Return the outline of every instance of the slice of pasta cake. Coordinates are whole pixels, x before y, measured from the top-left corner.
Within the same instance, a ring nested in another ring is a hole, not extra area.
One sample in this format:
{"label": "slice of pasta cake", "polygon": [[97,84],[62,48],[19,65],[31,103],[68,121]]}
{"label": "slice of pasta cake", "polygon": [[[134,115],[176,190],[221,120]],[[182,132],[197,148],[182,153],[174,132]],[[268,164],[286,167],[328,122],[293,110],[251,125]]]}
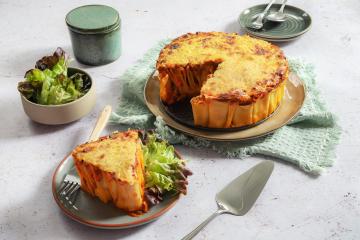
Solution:
{"label": "slice of pasta cake", "polygon": [[144,176],[144,166],[142,148],[141,142],[138,131],[130,130],[129,131],[114,133],[108,137],[103,137],[96,141],[83,144],[76,147],[72,153],[79,176],[81,180],[81,188],[93,196],[96,196],[106,203],[110,201],[114,203],[117,207],[124,210],[129,213],[140,212],[146,212],[148,208],[144,195],[144,189],[145,185]]}

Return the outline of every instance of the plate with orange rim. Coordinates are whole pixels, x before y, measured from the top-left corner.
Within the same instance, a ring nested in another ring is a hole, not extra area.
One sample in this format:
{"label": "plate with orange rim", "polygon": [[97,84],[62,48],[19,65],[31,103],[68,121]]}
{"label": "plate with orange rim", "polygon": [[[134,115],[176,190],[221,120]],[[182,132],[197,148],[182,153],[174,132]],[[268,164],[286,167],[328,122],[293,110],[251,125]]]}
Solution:
{"label": "plate with orange rim", "polygon": [[284,97],[281,103],[273,114],[272,114],[265,120],[246,128],[219,130],[216,131],[204,128],[192,127],[187,124],[185,124],[172,116],[161,101],[159,94],[159,81],[156,71],[147,81],[144,88],[144,98],[147,106],[152,113],[156,116],[160,116],[168,126],[185,134],[188,135],[214,141],[236,141],[247,140],[257,138],[271,133],[282,127],[291,121],[299,112],[305,100],[306,92],[305,85],[299,76],[291,72],[289,76],[289,79],[286,84]]}
{"label": "plate with orange rim", "polygon": [[[68,154],[60,163],[53,174],[52,187],[53,196],[57,204],[65,215],[78,222],[95,228],[110,229],[122,229],[135,227],[154,221],[171,209],[177,202],[179,198],[179,194],[165,195],[160,203],[153,206],[149,206],[149,211],[141,215],[133,217],[128,215],[124,212],[116,207],[111,203],[105,204],[98,199],[81,190],[78,195],[75,204],[75,208],[65,203],[59,195],[60,187],[66,175],[69,174],[78,177],[72,156]],[[182,158],[176,150],[175,155],[179,158]]]}

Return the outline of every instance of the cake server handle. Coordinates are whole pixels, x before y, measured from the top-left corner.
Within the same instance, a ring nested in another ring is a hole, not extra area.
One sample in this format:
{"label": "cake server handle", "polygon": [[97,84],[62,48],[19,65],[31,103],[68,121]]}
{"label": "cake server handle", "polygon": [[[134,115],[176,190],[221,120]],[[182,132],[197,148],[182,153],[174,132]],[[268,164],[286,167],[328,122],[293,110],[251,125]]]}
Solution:
{"label": "cake server handle", "polygon": [[98,139],[102,130],[103,130],[107,123],[111,114],[112,108],[110,105],[106,105],[100,114],[100,116],[99,116],[95,126],[89,138],[89,141],[94,141]]}
{"label": "cake server handle", "polygon": [[222,209],[219,209],[215,212],[204,221],[197,227],[192,231],[180,240],[190,240],[194,238],[206,225],[216,217],[220,215],[226,211]]}

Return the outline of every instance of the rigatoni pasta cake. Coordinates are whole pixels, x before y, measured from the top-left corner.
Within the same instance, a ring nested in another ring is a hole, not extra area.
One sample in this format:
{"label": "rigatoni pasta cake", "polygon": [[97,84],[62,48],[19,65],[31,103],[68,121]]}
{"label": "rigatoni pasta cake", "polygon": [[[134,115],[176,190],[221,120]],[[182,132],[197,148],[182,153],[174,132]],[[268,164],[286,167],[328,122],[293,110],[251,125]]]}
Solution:
{"label": "rigatoni pasta cake", "polygon": [[93,196],[97,196],[102,201],[106,203],[110,201],[114,203],[117,207],[130,213],[139,212],[146,212],[148,208],[144,193],[145,182],[144,175],[144,164],[141,140],[140,139],[137,131],[120,132],[114,133],[108,137],[103,137],[98,140],[80,145],[73,150],[72,155],[74,159],[76,168],[81,180],[81,188]]}
{"label": "rigatoni pasta cake", "polygon": [[158,204],[167,196],[176,196],[180,194],[186,195],[188,182],[187,178],[192,174],[190,170],[186,168],[184,160],[180,158],[172,145],[165,141],[157,138],[154,133],[137,130],[130,130],[123,132],[115,132],[108,136],[102,137],[97,140],[79,145],[73,150],[72,154],[78,174],[80,177],[82,190],[106,203],[113,202],[115,206],[123,210],[132,216],[137,216],[148,211],[149,207]]}
{"label": "rigatoni pasta cake", "polygon": [[175,39],[163,48],[158,58],[156,67],[159,73],[160,87],[160,98],[164,103],[169,105],[190,98],[195,125],[213,128],[223,128],[240,127],[256,123],[266,118],[275,111],[283,99],[285,85],[289,74],[288,62],[280,48],[268,42],[250,37],[245,35],[241,36],[235,33],[211,32],[187,33]]}

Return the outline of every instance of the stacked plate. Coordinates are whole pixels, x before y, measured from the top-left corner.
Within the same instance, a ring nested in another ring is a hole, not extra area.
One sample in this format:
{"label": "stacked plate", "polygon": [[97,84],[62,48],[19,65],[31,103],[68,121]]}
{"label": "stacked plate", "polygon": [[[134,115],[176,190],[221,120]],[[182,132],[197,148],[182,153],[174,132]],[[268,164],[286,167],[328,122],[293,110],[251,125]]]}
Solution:
{"label": "stacked plate", "polygon": [[[293,6],[286,5],[284,12],[286,15],[286,20],[283,22],[274,22],[268,21],[264,18],[264,25],[262,29],[257,30],[250,27],[257,17],[257,16],[263,12],[267,5],[268,4],[261,4],[246,9],[241,13],[238,20],[241,27],[246,33],[254,37],[269,41],[276,42],[283,42],[293,40],[298,38],[309,30],[311,26],[311,19],[310,15],[303,10]],[[280,4],[273,4],[269,10],[268,15],[279,10],[281,6]]]}

